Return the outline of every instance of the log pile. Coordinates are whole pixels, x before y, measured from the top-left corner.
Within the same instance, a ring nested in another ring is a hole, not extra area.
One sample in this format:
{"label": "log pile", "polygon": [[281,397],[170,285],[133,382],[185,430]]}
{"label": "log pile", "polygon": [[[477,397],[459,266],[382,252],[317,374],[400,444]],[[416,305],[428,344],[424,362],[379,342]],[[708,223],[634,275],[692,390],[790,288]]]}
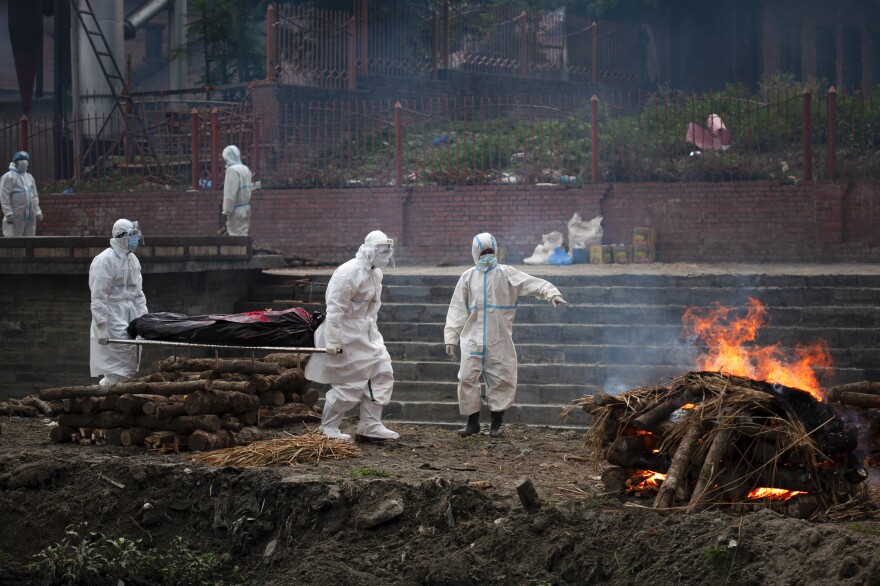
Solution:
{"label": "log pile", "polygon": [[863,465],[870,467],[880,466],[880,382],[859,382],[832,387],[827,390],[828,401],[837,411],[849,421],[854,421],[858,431],[858,449],[863,458]]}
{"label": "log pile", "polygon": [[770,507],[792,517],[807,518],[860,501],[867,474],[854,454],[856,437],[827,403],[819,402],[803,390],[714,372],[691,372],[660,385],[635,389],[615,396],[601,392],[574,402],[594,418],[586,440],[597,456],[612,466],[601,475],[607,492],[653,498],[653,508],[698,510],[713,506],[728,506],[734,513]]}
{"label": "log pile", "polygon": [[255,427],[276,428],[296,423],[321,421],[316,406],[319,396],[318,390],[310,385],[302,374],[307,355],[289,354],[271,354],[261,359],[248,360],[192,359],[171,357],[159,362],[159,370],[149,375],[114,385],[97,385],[51,388],[40,391],[38,400],[58,414],[58,425],[50,430],[50,438],[53,442],[147,447],[159,451],[208,451],[240,445],[255,440]]}

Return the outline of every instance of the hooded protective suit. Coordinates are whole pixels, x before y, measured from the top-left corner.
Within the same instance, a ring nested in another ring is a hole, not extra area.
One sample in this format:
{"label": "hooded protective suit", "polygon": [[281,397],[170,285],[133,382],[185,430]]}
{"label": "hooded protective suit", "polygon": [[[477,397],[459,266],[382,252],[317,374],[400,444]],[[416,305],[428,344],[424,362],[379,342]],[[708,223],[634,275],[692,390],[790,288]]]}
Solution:
{"label": "hooded protective suit", "polygon": [[247,236],[249,231],[251,212],[250,204],[252,188],[252,171],[240,161],[240,150],[234,144],[224,148],[222,154],[226,167],[222,212],[226,220],[227,234],[234,236]]}
{"label": "hooded protective suit", "polygon": [[493,412],[503,412],[513,404],[517,383],[517,356],[512,337],[512,329],[519,296],[532,296],[548,301],[561,296],[557,288],[547,281],[532,276],[506,265],[498,264],[494,255],[482,256],[484,250],[491,248],[497,251],[496,241],[491,234],[483,233],[476,236],[472,244],[472,253],[476,267],[466,270],[457,283],[448,310],[444,334],[445,345],[460,345],[461,357],[458,390],[460,414],[469,415],[480,412],[480,381],[484,381],[489,408]]}
{"label": "hooded protective suit", "polygon": [[315,346],[342,350],[339,354],[313,354],[305,368],[305,377],[313,381],[332,385],[326,396],[321,431],[330,437],[349,439],[349,435],[339,432],[339,424],[345,412],[360,403],[361,411],[358,433],[363,436],[379,439],[396,439],[399,435],[380,424],[382,407],[390,402],[393,386],[393,371],[390,357],[376,323],[379,309],[383,275],[381,268],[388,264],[393,250],[393,241],[380,231],[374,231],[368,235],[354,258],[337,268],[329,281],[326,293],[326,317],[315,333]]}
{"label": "hooded protective suit", "polygon": [[43,215],[39,205],[39,198],[33,176],[26,171],[29,158],[27,153],[20,151],[15,155],[7,173],[0,178],[0,204],[3,213],[2,230],[4,237],[35,236],[36,221],[42,221]]}
{"label": "hooded protective suit", "polygon": [[102,329],[110,338],[129,339],[126,329],[130,321],[148,313],[146,300],[142,287],[141,264],[132,251],[140,237],[140,232],[136,224],[128,220],[120,219],[113,226],[110,247],[99,254],[92,261],[89,272],[89,285],[91,292],[90,369],[93,377],[104,376],[100,384],[114,384],[135,375],[139,367],[139,358],[137,346],[118,344],[107,345],[98,343]]}

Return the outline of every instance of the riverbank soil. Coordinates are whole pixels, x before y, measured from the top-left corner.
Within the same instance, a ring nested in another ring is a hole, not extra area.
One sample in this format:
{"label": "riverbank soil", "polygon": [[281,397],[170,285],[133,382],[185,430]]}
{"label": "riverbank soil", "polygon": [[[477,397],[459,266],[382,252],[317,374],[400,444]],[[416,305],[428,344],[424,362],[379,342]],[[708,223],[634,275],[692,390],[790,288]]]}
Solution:
{"label": "riverbank soil", "polygon": [[[880,584],[880,522],[870,507],[823,522],[786,518],[768,509],[736,516],[717,509],[691,514],[653,512],[649,500],[603,495],[599,475],[605,465],[591,461],[582,431],[507,425],[500,439],[482,435],[460,439],[452,430],[430,426],[390,426],[401,433],[400,441],[359,444],[358,456],[270,468],[217,467],[193,461],[191,453],[165,454],[134,448],[49,443],[49,420],[3,418],[0,432],[0,584],[40,584],[38,575],[27,567],[33,555],[65,538],[65,528],[87,522],[89,531],[141,541],[146,547],[165,552],[179,535],[193,552],[220,555],[230,576],[239,575],[246,584],[368,585],[609,584]],[[534,485],[539,501],[532,513],[525,509],[515,487],[527,477]],[[870,505],[880,502],[880,474],[872,468],[868,482]],[[310,432],[315,426],[298,425],[272,432],[272,437]]]}

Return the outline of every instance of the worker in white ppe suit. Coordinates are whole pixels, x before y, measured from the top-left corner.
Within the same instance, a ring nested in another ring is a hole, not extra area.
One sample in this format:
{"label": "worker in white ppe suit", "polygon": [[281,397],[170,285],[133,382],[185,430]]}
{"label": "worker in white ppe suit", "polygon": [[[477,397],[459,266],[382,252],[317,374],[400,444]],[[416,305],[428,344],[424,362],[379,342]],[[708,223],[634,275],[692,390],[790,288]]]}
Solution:
{"label": "worker in white ppe suit", "polygon": [[92,377],[102,376],[99,385],[116,384],[134,376],[139,369],[139,353],[137,346],[125,344],[107,344],[108,339],[127,339],[131,336],[125,331],[131,321],[149,312],[142,286],[141,265],[134,252],[142,241],[142,236],[137,223],[123,218],[113,224],[109,248],[97,255],[92,261],[89,271],[89,285],[91,292],[90,367]]}
{"label": "worker in white ppe suit", "polygon": [[326,317],[315,333],[315,346],[326,348],[327,354],[313,354],[305,368],[305,377],[313,381],[333,385],[326,394],[320,431],[329,438],[350,439],[350,435],[341,432],[339,426],[345,413],[360,403],[360,418],[356,433],[364,438],[385,440],[399,438],[399,434],[386,428],[380,421],[383,407],[390,402],[394,382],[391,359],[377,326],[383,275],[382,270],[391,261],[394,241],[381,231],[373,231],[367,235],[355,258],[339,266],[330,279],[326,292]]}
{"label": "worker in white ppe suit", "polygon": [[227,233],[232,236],[248,236],[251,214],[252,172],[240,159],[240,152],[237,146],[230,145],[224,148],[222,155],[226,166],[222,212],[226,222]]}
{"label": "worker in white ppe suit", "polygon": [[34,178],[27,170],[29,163],[29,154],[24,151],[18,151],[14,156],[8,172],[0,178],[0,206],[2,206],[2,231],[4,237],[34,236],[37,222],[43,220],[43,214],[39,205],[39,199]]}
{"label": "worker in white ppe suit", "polygon": [[480,432],[481,382],[485,385],[485,397],[491,413],[490,436],[499,436],[504,413],[513,404],[517,382],[517,356],[512,337],[512,329],[519,296],[532,296],[548,301],[555,307],[566,303],[558,289],[546,280],[534,277],[507,265],[498,264],[495,254],[497,247],[496,239],[489,233],[480,233],[472,241],[472,255],[476,266],[464,272],[457,283],[448,309],[444,334],[446,353],[454,358],[456,346],[460,346],[461,354],[458,389],[460,414],[468,416],[467,425],[456,433],[462,436],[474,435]]}

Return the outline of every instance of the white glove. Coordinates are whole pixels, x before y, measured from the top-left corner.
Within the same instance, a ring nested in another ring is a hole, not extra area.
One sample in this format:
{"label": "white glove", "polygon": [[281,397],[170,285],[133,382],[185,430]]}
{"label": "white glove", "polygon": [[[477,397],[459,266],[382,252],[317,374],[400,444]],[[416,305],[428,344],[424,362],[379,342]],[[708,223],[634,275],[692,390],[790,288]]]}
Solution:
{"label": "white glove", "polygon": [[4,221],[7,223],[12,224],[13,222],[13,216],[11,215],[6,215],[8,216],[4,216]]}
{"label": "white glove", "polygon": [[445,347],[446,353],[448,356],[454,358],[456,355],[456,346],[453,344],[447,344]]}
{"label": "white glove", "polygon": [[550,299],[550,303],[554,306],[552,307],[557,307],[560,305],[568,304],[561,295],[557,295]]}
{"label": "white glove", "polygon": [[41,213],[37,214],[36,215],[36,220],[40,222],[43,220],[43,214]]}
{"label": "white glove", "polygon": [[337,355],[342,353],[342,349],[337,344],[331,343],[325,343],[325,350],[328,355]]}
{"label": "white glove", "polygon": [[109,333],[107,328],[107,324],[103,322],[99,323],[96,323],[96,337],[99,344],[106,345],[108,344],[109,337]]}

